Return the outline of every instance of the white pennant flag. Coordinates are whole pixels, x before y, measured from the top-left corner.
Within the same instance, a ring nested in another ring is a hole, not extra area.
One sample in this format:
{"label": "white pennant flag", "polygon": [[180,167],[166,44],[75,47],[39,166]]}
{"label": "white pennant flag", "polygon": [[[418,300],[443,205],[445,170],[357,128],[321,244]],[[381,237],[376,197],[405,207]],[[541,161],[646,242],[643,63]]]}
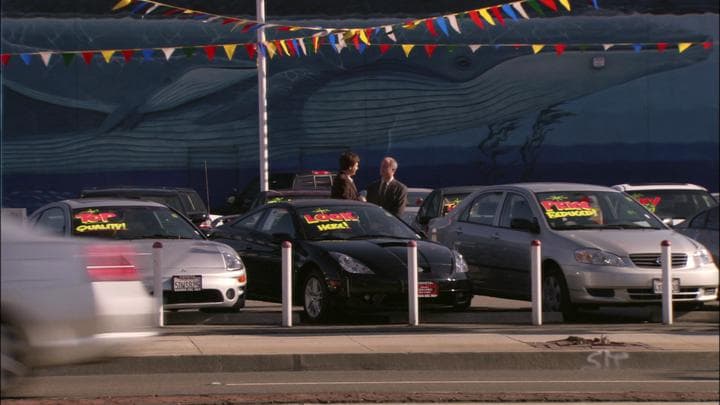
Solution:
{"label": "white pennant flag", "polygon": [[521,2],[513,2],[515,3],[511,3],[514,9],[525,19],[529,19],[529,18],[526,12],[523,7]]}
{"label": "white pennant flag", "polygon": [[338,52],[339,52],[347,46],[342,33],[341,34],[337,34],[338,46]]}
{"label": "white pennant flag", "polygon": [[204,23],[210,22],[216,20],[220,18],[219,16],[214,16],[212,17],[202,21]]}
{"label": "white pennant flag", "polygon": [[307,52],[305,43],[303,39],[301,37],[298,41],[300,47],[303,53],[303,54],[307,56],[308,53]]}
{"label": "white pennant flag", "polygon": [[146,15],[149,14],[156,9],[157,9],[159,5],[157,4],[155,4],[147,10],[146,11],[144,14]]}
{"label": "white pennant flag", "polygon": [[394,33],[393,34],[393,30],[392,26],[388,25],[383,27],[389,39],[390,38],[393,42],[397,42],[397,40]]}
{"label": "white pennant flag", "polygon": [[469,45],[469,47],[474,54],[481,46],[482,45],[473,44],[471,45]]}
{"label": "white pennant flag", "polygon": [[452,14],[453,15],[448,15],[444,17],[447,18],[450,24],[450,25],[457,33],[461,33],[457,20],[456,15]]}
{"label": "white pennant flag", "polygon": [[50,52],[39,52],[39,54],[45,66],[48,66],[52,53]]}
{"label": "white pennant flag", "polygon": [[162,52],[163,52],[166,58],[166,60],[169,60],[172,54],[174,53],[175,49],[176,48],[162,48]]}
{"label": "white pennant flag", "polygon": [[613,44],[603,44],[603,49],[606,51],[613,47],[615,45]]}

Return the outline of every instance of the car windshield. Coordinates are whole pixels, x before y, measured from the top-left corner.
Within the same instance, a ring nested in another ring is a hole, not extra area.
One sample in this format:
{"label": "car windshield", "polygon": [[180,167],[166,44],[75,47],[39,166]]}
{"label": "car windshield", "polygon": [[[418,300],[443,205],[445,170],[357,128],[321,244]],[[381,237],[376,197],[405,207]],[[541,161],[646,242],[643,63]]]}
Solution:
{"label": "car windshield", "polygon": [[72,232],[74,236],[85,237],[94,237],[125,240],[155,238],[168,239],[203,239],[203,237],[190,223],[173,211],[164,207],[136,206],[100,206],[73,210],[72,219],[73,223]]}
{"label": "car windshield", "polygon": [[406,203],[406,207],[420,207],[425,199],[429,193],[429,191],[408,191]]}
{"label": "car windshield", "polygon": [[663,229],[664,225],[636,201],[622,193],[601,191],[561,191],[546,193],[536,193],[536,197],[547,222],[552,229],[558,230],[581,229]]}
{"label": "car windshield", "polygon": [[348,206],[306,207],[298,208],[298,214],[306,240],[332,240],[339,239],[343,240],[384,237],[403,239],[420,239],[416,232],[396,217],[379,207],[369,204],[365,206],[352,205]]}
{"label": "car windshield", "polygon": [[692,217],[699,212],[705,209],[715,205],[715,200],[709,193],[703,190],[686,190],[677,189],[673,190],[653,190],[629,191],[628,193],[641,204],[661,218],[682,219],[687,219]]}

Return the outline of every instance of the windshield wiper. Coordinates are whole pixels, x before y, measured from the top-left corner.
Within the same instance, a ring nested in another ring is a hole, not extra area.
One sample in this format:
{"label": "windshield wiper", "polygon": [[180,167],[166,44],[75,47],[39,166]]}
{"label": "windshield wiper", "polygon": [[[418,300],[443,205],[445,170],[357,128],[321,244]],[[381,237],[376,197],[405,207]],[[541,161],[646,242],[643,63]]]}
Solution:
{"label": "windshield wiper", "polygon": [[403,239],[410,239],[408,238],[398,236],[382,234],[365,234],[363,235],[358,235],[347,238],[348,240],[361,239],[382,238]]}

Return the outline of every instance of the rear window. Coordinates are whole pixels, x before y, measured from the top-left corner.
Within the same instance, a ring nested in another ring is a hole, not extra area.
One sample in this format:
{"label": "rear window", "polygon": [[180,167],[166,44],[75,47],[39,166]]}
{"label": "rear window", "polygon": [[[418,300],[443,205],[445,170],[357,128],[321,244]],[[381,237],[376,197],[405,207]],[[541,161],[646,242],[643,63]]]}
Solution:
{"label": "rear window", "polygon": [[701,211],[710,207],[716,205],[714,198],[707,192],[702,190],[643,190],[641,191],[629,191],[628,194],[649,210],[661,218],[687,219],[692,217]]}
{"label": "rear window", "polygon": [[309,175],[298,175],[295,179],[292,187],[295,189],[330,189],[332,186],[332,174],[315,175],[311,174]]}

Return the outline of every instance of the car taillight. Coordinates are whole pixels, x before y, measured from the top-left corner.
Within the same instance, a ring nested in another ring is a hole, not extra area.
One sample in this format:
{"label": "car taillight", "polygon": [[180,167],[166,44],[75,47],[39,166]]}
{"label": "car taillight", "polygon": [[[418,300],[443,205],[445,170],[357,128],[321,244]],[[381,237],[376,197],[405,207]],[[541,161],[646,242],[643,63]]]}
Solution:
{"label": "car taillight", "polygon": [[325,170],[314,170],[310,172],[314,175],[326,175],[330,174],[330,172]]}
{"label": "car taillight", "polygon": [[204,230],[212,228],[212,222],[209,218],[198,225],[199,228]]}
{"label": "car taillight", "polygon": [[122,245],[100,244],[94,244],[87,247],[86,252],[86,268],[91,281],[132,281],[139,280],[139,274],[136,267],[132,261],[135,253],[131,246]]}

